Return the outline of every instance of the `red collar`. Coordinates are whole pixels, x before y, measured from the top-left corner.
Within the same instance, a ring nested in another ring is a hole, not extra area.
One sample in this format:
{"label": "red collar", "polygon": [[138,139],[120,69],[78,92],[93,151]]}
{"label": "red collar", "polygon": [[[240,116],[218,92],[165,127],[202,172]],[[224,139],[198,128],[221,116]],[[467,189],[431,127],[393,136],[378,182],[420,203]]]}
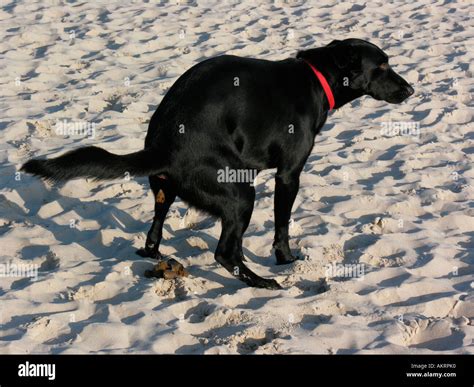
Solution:
{"label": "red collar", "polygon": [[305,61],[310,67],[318,79],[325,93],[329,103],[329,110],[333,109],[335,105],[335,101],[334,96],[330,87],[326,79],[323,74],[319,71],[309,62],[305,60]]}

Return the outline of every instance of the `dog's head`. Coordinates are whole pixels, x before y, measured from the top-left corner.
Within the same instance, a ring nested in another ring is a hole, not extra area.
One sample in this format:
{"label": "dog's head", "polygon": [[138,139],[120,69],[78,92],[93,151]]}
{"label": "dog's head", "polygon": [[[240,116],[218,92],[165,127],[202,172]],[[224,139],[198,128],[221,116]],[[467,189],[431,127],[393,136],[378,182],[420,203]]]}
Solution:
{"label": "dog's head", "polygon": [[363,95],[369,95],[378,100],[383,100],[390,103],[401,103],[414,93],[414,89],[399,75],[390,67],[388,55],[383,52],[380,48],[366,41],[358,39],[347,39],[342,41],[336,40],[330,43],[327,47],[335,64],[341,71],[341,73],[345,79],[344,85],[350,88],[353,92],[357,92]]}

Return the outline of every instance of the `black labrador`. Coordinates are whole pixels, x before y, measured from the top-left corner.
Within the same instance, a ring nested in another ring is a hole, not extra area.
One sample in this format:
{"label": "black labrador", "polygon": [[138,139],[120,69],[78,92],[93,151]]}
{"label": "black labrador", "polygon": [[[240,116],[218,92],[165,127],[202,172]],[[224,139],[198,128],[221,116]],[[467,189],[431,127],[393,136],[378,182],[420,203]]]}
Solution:
{"label": "black labrador", "polygon": [[278,61],[262,60],[226,55],[206,60],[186,71],[168,91],[150,121],[144,150],[125,155],[115,155],[96,147],[84,147],[50,160],[31,159],[22,167],[23,171],[54,181],[78,178],[113,179],[123,177],[125,173],[137,176],[148,176],[155,198],[155,216],[147,238],[145,248],[138,251],[140,255],[160,259],[159,246],[162,236],[162,227],[168,210],[177,196],[192,205],[222,219],[222,231],[214,258],[236,277],[251,286],[273,289],[281,288],[276,281],[259,277],[243,264],[242,238],[250,220],[254,205],[255,189],[242,172],[277,168],[274,203],[275,223],[275,235],[273,245],[278,265],[296,261],[289,248],[288,229],[292,206],[299,188],[299,176],[313,147],[315,137],[325,123],[329,110],[340,107],[364,94],[391,103],[400,103],[414,93],[413,88],[389,66],[387,55],[375,45],[359,39],[348,39],[341,41],[335,40],[325,47],[300,51],[296,57]]}

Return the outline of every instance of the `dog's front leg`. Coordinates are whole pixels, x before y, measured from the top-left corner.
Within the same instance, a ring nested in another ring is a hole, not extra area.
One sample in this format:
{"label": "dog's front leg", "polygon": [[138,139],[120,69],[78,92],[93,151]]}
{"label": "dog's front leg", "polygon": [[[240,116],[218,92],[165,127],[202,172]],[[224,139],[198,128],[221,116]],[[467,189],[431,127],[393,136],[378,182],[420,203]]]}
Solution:
{"label": "dog's front leg", "polygon": [[291,210],[299,188],[299,177],[300,171],[294,172],[283,172],[277,171],[276,177],[274,206],[275,220],[275,236],[273,245],[275,252],[277,264],[288,264],[298,259],[292,255],[289,245],[289,223],[291,215]]}

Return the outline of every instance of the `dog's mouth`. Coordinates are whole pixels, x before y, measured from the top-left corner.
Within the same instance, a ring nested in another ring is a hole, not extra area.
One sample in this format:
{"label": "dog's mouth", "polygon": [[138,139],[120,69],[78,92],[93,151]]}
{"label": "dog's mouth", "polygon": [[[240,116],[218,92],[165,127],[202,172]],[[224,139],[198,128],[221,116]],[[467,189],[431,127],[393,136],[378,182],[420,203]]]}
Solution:
{"label": "dog's mouth", "polygon": [[401,103],[408,98],[408,95],[406,95],[403,93],[398,93],[393,95],[392,95],[385,99],[386,102],[394,104],[398,104]]}
{"label": "dog's mouth", "polygon": [[401,103],[411,96],[415,91],[412,86],[406,85],[408,86],[404,87],[400,90],[398,90],[386,99],[385,100],[390,103]]}
{"label": "dog's mouth", "polygon": [[413,88],[409,87],[398,91],[392,94],[388,97],[384,99],[387,102],[397,104],[401,103],[411,96],[414,92]]}
{"label": "dog's mouth", "polygon": [[368,94],[372,97],[377,100],[382,100],[394,104],[399,104],[406,100],[409,97],[414,94],[414,89],[407,83],[396,87],[394,91],[390,92],[384,91],[386,90],[380,91],[373,91]]}

